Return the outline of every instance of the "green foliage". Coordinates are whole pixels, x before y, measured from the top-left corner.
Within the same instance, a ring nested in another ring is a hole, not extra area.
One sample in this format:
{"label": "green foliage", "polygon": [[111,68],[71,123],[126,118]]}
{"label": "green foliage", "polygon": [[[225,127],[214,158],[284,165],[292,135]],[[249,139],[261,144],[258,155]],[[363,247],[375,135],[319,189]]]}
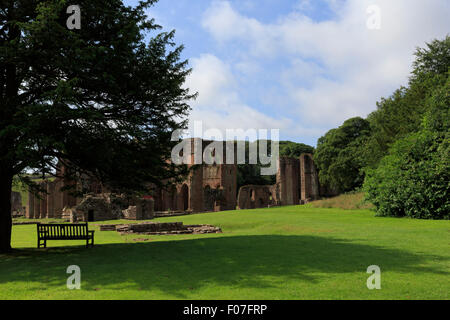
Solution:
{"label": "green foliage", "polygon": [[182,85],[190,71],[187,67],[187,61],[179,61],[183,46],[176,46],[173,42],[174,32],[156,32],[160,27],[145,16],[145,10],[156,1],[144,1],[134,8],[126,6],[119,0],[80,1],[82,26],[80,30],[68,30],[66,26],[68,1],[50,0],[21,7],[7,6],[6,27],[10,31],[1,38],[1,66],[6,72],[5,87],[9,89],[1,92],[0,145],[5,146],[9,153],[0,153],[0,162],[9,166],[14,175],[19,175],[28,170],[33,169],[48,174],[54,173],[56,161],[65,161],[73,173],[88,172],[114,188],[130,191],[143,191],[149,182],[157,183],[166,178],[177,177],[180,170],[166,163],[172,147],[171,136],[173,130],[185,127],[188,113],[190,109],[187,103],[193,96]]}
{"label": "green foliage", "polygon": [[450,77],[447,76],[447,80],[445,84],[436,88],[426,102],[427,106],[427,112],[424,117],[422,125],[423,128],[429,130],[439,132],[450,132]]}
{"label": "green foliage", "polygon": [[390,146],[398,140],[409,134],[420,130],[425,114],[430,112],[430,99],[438,88],[445,86],[448,78],[448,72],[450,65],[450,37],[447,36],[443,41],[435,40],[428,44],[426,48],[419,48],[416,50],[412,73],[407,87],[402,87],[394,92],[389,98],[383,98],[377,104],[377,110],[370,114],[367,119],[371,125],[371,136],[365,148],[365,156],[367,164],[372,168],[376,168],[380,160],[388,153]]}
{"label": "green foliage", "polygon": [[146,11],[156,0],[140,1],[135,7],[127,6],[120,0],[80,0],[75,3],[81,7],[81,30],[69,30],[65,24],[69,15],[65,11],[71,3],[66,0],[37,1],[21,0],[17,1],[3,1],[0,16],[0,252],[9,250],[11,224],[10,197],[12,180],[15,175],[31,188],[31,181],[26,173],[39,171],[42,175],[57,174],[58,162],[66,165],[65,177],[76,178],[83,174],[94,176],[112,189],[127,193],[148,192],[149,183],[161,185],[162,181],[181,180],[187,168],[168,163],[172,148],[177,142],[171,141],[172,131],[186,127],[190,109],[188,102],[196,96],[183,86],[189,71],[187,61],[179,60],[183,47],[174,43],[174,32],[157,32],[162,28],[146,16]]}
{"label": "green foliage", "polygon": [[81,30],[70,30],[66,26],[66,9],[70,2],[63,0],[43,1],[20,1],[19,5],[7,4],[0,14],[0,19],[5,21],[5,32],[0,34],[0,73],[6,76],[1,82],[0,111],[0,162],[13,175],[21,176],[25,182],[29,182],[25,173],[34,170],[46,174],[54,174],[57,161],[64,161],[72,175],[88,172],[113,188],[131,192],[146,190],[149,182],[158,183],[164,179],[177,178],[182,170],[166,162],[175,142],[171,142],[171,135],[174,130],[185,127],[190,108],[187,102],[195,96],[182,86],[190,71],[187,67],[187,61],[179,61],[183,46],[176,46],[173,41],[174,32],[157,32],[161,28],[146,16],[145,12],[156,0],[141,1],[136,7],[125,6],[121,0],[77,1],[81,9]]}
{"label": "green foliage", "polygon": [[445,39],[441,40],[436,39],[429,43],[426,48],[417,48],[415,55],[416,58],[413,64],[413,69],[410,81],[413,82],[423,82],[427,78],[432,78],[436,75],[442,75],[447,73],[450,65],[450,36],[446,36]]}
{"label": "green foliage", "polygon": [[375,205],[379,215],[428,219],[450,219],[450,197],[449,193],[450,187],[450,135],[426,130],[418,133],[413,133],[395,143],[391,149],[389,155],[383,158],[377,169],[368,169],[364,188],[367,194],[367,199]]}
{"label": "green foliage", "polygon": [[369,126],[364,127],[363,134],[353,137],[344,131],[343,127],[352,128],[348,119],[341,128],[331,130],[323,137],[319,139],[315,160],[319,170],[320,183],[336,188],[340,192],[352,190],[360,186],[365,174],[364,188],[370,201],[374,204],[379,215],[388,216],[407,216],[416,218],[449,219],[448,189],[449,185],[449,147],[450,117],[449,113],[450,105],[450,36],[444,39],[431,41],[425,48],[416,50],[415,59],[408,86],[399,88],[390,97],[381,99],[377,106],[377,110],[370,114],[365,121]]}
{"label": "green foliage", "polygon": [[301,156],[301,154],[308,153],[312,154],[314,153],[314,149],[312,146],[306,145],[302,143],[297,143],[289,141],[281,141],[280,140],[279,145],[280,156],[296,157],[297,158]]}
{"label": "green foliage", "polygon": [[370,129],[369,122],[359,117],[346,120],[343,125],[336,129],[332,129],[319,139],[316,151],[314,155],[315,163],[319,171],[319,179],[321,184],[329,187],[339,192],[345,192],[353,190],[361,186],[363,182],[364,176],[361,170],[365,164],[362,154],[362,148],[370,133]]}
{"label": "green foliage", "polygon": [[[369,117],[374,132],[366,150],[371,168],[367,168],[367,176],[364,186],[368,198],[376,207],[379,215],[388,216],[406,216],[414,218],[435,219],[450,219],[449,193],[450,179],[449,153],[450,89],[449,71],[450,65],[450,36],[442,41],[435,40],[424,49],[417,50],[409,88],[400,89],[389,99],[381,101],[380,108]],[[379,150],[370,157],[369,152],[373,150]],[[384,153],[388,154],[383,159]]]}

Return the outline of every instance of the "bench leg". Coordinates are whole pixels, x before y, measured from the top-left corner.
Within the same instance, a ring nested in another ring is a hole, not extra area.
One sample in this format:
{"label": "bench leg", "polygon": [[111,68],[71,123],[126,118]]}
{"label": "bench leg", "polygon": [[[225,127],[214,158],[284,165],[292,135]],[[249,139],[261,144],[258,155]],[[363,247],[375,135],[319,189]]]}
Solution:
{"label": "bench leg", "polygon": [[38,248],[42,248],[40,247],[46,248],[46,239],[38,239]]}
{"label": "bench leg", "polygon": [[86,247],[93,247],[94,245],[94,241],[93,237],[89,237],[91,238],[87,238],[86,241]]}

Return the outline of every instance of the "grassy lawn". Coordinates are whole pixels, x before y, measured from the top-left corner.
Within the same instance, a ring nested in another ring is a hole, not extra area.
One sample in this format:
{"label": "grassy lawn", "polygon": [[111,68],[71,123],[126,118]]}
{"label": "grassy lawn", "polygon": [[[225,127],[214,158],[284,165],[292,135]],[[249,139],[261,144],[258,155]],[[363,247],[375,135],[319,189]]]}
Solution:
{"label": "grassy lawn", "polygon": [[[224,234],[164,236],[122,236],[116,232],[99,232],[96,221],[89,225],[96,230],[94,248],[85,249],[83,241],[49,241],[47,249],[36,249],[36,225],[13,226],[13,246],[18,249],[14,254],[0,257],[0,299],[301,299],[449,299],[450,285],[450,221],[429,221],[375,217],[373,212],[366,210],[349,210],[318,208],[303,206],[212,213],[170,218],[160,218],[155,221],[182,221],[186,224],[208,223],[221,227]],[[67,290],[66,285],[68,265],[78,265],[81,269],[81,290]],[[381,290],[370,290],[366,287],[367,269],[371,264],[381,267]]]}

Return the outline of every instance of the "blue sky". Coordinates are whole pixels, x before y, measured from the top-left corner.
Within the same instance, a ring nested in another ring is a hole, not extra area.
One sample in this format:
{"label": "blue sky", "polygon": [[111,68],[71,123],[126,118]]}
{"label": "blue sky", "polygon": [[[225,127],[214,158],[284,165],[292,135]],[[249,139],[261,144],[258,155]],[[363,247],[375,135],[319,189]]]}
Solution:
{"label": "blue sky", "polygon": [[[218,128],[225,133],[225,129],[280,129],[280,139],[316,145],[317,139],[330,129],[337,126],[350,117],[365,116],[376,108],[376,102],[407,82],[415,48],[435,38],[443,38],[450,30],[450,9],[448,0],[242,0],[160,0],[147,13],[167,30],[176,29],[176,42],[185,46],[183,58],[188,59],[193,71],[186,83],[187,87],[199,93],[199,98],[192,103],[191,123],[202,120],[204,129]],[[137,1],[125,0],[124,3],[134,5]]]}

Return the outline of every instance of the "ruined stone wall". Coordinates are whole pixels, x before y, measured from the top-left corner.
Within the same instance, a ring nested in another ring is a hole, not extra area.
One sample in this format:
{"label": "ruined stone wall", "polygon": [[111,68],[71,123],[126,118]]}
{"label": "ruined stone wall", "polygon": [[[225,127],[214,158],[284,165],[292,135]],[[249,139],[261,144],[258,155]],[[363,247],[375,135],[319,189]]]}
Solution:
{"label": "ruined stone wall", "polygon": [[170,186],[169,190],[165,189],[163,189],[161,193],[162,199],[162,203],[163,207],[167,210],[172,210],[170,211],[178,210],[177,191],[175,186]]}
{"label": "ruined stone wall", "polygon": [[70,190],[61,190],[67,186],[67,181],[57,178],[54,181],[46,180],[39,182],[38,185],[41,191],[36,193],[32,191],[28,191],[28,204],[27,202],[25,217],[32,219],[57,218],[62,218],[64,208],[71,208],[81,201],[72,196]]}
{"label": "ruined stone wall", "polygon": [[233,164],[229,165],[227,164],[221,166],[222,178],[221,185],[224,191],[224,201],[218,211],[223,210],[235,210],[237,206],[237,165]]}
{"label": "ruined stone wall", "polygon": [[34,202],[35,200],[34,195],[30,192],[28,192],[28,197],[27,204],[26,208],[25,217],[29,219],[33,219],[34,217]]}
{"label": "ruined stone wall", "polygon": [[47,218],[54,218],[55,216],[55,198],[56,194],[55,190],[56,184],[54,181],[48,181],[46,184],[46,189],[47,193],[46,198],[46,214]]}
{"label": "ruined stone wall", "polygon": [[204,208],[207,211],[213,211],[234,210],[236,206],[237,170],[237,165],[231,164],[222,164],[218,165],[214,164],[215,165],[203,165],[203,182]]}
{"label": "ruined stone wall", "polygon": [[153,199],[138,199],[135,205],[128,208],[122,211],[123,216],[125,219],[134,220],[146,220],[153,219],[154,217],[154,203]]}
{"label": "ruined stone wall", "polygon": [[[189,165],[190,172],[183,182],[167,189],[155,188],[151,194],[153,198],[153,212],[169,211],[176,212],[196,212],[233,210],[238,206],[242,208],[264,207],[268,205],[294,205],[307,202],[319,198],[321,189],[319,185],[317,173],[311,154],[303,154],[299,158],[279,157],[275,186],[246,186],[241,189],[238,197],[236,193],[237,183],[237,164]],[[77,190],[89,190],[93,193],[104,190],[103,186],[90,179],[76,183],[67,179],[59,178],[53,181],[43,181],[40,187],[48,192],[37,195],[29,194],[26,216],[30,218],[61,218],[65,209],[73,208],[82,203],[83,199],[72,196],[70,190],[63,190],[68,186],[76,186]],[[103,219],[110,219],[118,216],[121,210],[130,209],[127,214],[134,219],[141,219],[141,215],[137,204],[130,206],[135,208],[127,208],[111,209],[115,212],[105,211]],[[211,141],[204,141],[200,139],[190,139],[191,147],[191,154],[187,155],[194,164],[195,160],[195,149],[200,147],[204,151]],[[60,176],[64,175],[66,169],[61,165],[60,170]],[[224,148],[223,159],[226,159],[226,148]]]}
{"label": "ruined stone wall", "polygon": [[83,221],[81,222],[98,221],[111,220],[121,218],[112,215],[111,207],[108,202],[108,198],[103,197],[86,196],[81,202],[81,203],[74,207],[73,210],[76,215],[72,215],[71,222],[76,222]]}
{"label": "ruined stone wall", "polygon": [[320,189],[317,171],[314,164],[313,159],[311,154],[302,154],[300,158],[286,157],[279,157],[278,170],[276,178],[276,184],[271,186],[244,186],[239,190],[238,201],[239,208],[246,209],[263,207],[267,206],[267,196],[263,197],[269,188],[272,199],[272,205],[295,205],[309,202],[320,198]]}
{"label": "ruined stone wall", "polygon": [[23,214],[22,198],[20,193],[18,192],[11,192],[11,213],[14,215]]}
{"label": "ruined stone wall", "polygon": [[[191,155],[186,155],[190,160],[193,165],[188,165],[190,172],[186,180],[177,185],[175,189],[158,189],[154,190],[155,212],[168,211],[197,212],[231,210],[236,208],[237,169],[237,165],[217,164],[210,165],[202,164],[195,165],[195,150],[200,147],[202,151],[212,142],[195,138],[188,141],[191,143]],[[223,159],[226,159],[226,152],[224,147]],[[213,150],[210,154],[215,154]]]}
{"label": "ruined stone wall", "polygon": [[240,188],[238,195],[237,204],[239,209],[248,209],[263,208],[277,204],[276,203],[276,185],[266,185],[268,186],[260,185],[248,185]]}
{"label": "ruined stone wall", "polygon": [[279,199],[281,205],[295,205],[299,204],[300,194],[300,164],[297,158],[284,157],[280,157],[279,160],[278,172],[276,177],[279,188]]}
{"label": "ruined stone wall", "polygon": [[212,164],[214,165],[202,165],[203,175],[202,187],[203,191],[203,207],[204,211],[216,211],[216,207],[219,207],[223,200],[222,175],[221,165]]}
{"label": "ruined stone wall", "polygon": [[[164,211],[181,212],[195,212],[233,210],[238,206],[242,208],[259,207],[264,207],[268,205],[294,205],[307,202],[316,199],[320,196],[320,188],[316,169],[310,154],[304,154],[300,158],[280,157],[278,165],[277,184],[270,186],[254,187],[257,199],[250,200],[249,191],[244,188],[238,197],[236,193],[237,179],[237,165],[231,164],[196,165],[184,182],[171,189],[156,190],[154,194],[154,210],[158,212]],[[196,147],[204,149],[211,142],[198,139],[190,139],[192,153],[189,156],[193,164],[195,156],[194,152]],[[226,147],[222,158],[226,160]],[[272,199],[267,198],[269,193]]]}
{"label": "ruined stone wall", "polygon": [[[189,200],[188,203],[188,211],[196,212],[200,212],[204,211],[203,183],[203,168],[200,166],[196,166],[191,172],[188,179],[188,182],[182,185],[181,189],[183,202],[185,199],[186,194]],[[188,192],[186,192],[186,185],[188,188]]]}
{"label": "ruined stone wall", "polygon": [[56,218],[61,218],[62,216],[63,210],[68,204],[64,203],[63,191],[62,193],[61,189],[64,187],[64,183],[62,179],[57,179],[54,181],[54,185],[53,206],[53,217]]}
{"label": "ruined stone wall", "polygon": [[40,203],[41,199],[39,196],[39,194],[35,194],[30,192],[29,194],[29,198],[34,197],[34,211],[33,218],[38,219],[40,218],[40,210],[41,208]]}
{"label": "ruined stone wall", "polygon": [[320,195],[319,190],[319,183],[317,171],[311,154],[302,154],[300,157],[300,170],[301,174],[300,178],[301,182],[301,190],[300,194],[301,196],[301,201],[304,203],[315,200],[319,199]]}

